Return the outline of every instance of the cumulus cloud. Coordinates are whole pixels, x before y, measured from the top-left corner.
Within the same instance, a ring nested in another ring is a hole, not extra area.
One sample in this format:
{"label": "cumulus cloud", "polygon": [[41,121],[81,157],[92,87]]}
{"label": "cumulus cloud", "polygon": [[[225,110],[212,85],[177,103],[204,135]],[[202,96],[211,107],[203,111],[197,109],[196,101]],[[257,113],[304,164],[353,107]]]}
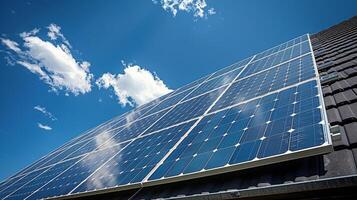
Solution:
{"label": "cumulus cloud", "polygon": [[170,12],[175,16],[176,16],[178,11],[184,11],[190,13],[192,12],[195,18],[196,17],[203,18],[209,16],[207,15],[212,15],[216,13],[213,7],[208,9],[207,5],[206,0],[159,0],[161,1],[155,0],[151,0],[155,3],[159,3],[163,9]]}
{"label": "cumulus cloud", "polygon": [[8,57],[8,63],[16,63],[23,66],[31,72],[39,76],[45,83],[49,85],[51,90],[54,91],[64,90],[66,94],[71,93],[75,95],[84,94],[91,91],[91,81],[93,77],[89,70],[90,64],[88,61],[79,61],[74,58],[70,51],[71,47],[68,41],[60,31],[60,27],[52,23],[48,28],[49,29],[48,36],[51,40],[56,40],[56,43],[44,40],[37,36],[39,29],[34,29],[29,32],[24,32],[19,35],[22,40],[24,49],[21,50],[18,43],[9,39],[1,38],[2,44],[9,49],[13,51],[13,56]]}
{"label": "cumulus cloud", "polygon": [[159,97],[172,91],[164,83],[156,74],[152,74],[149,70],[144,69],[137,65],[127,65],[125,69],[123,74],[115,74],[107,73],[103,74],[100,78],[96,80],[96,83],[99,88],[106,88],[104,89],[112,88],[118,98],[119,103],[124,106],[128,105],[132,106],[137,105],[141,105]]}
{"label": "cumulus cloud", "polygon": [[38,105],[34,107],[34,109],[42,113],[47,117],[53,121],[57,120],[57,119],[51,112],[47,111],[48,110],[44,107],[40,107],[42,106]]}
{"label": "cumulus cloud", "polygon": [[52,129],[50,126],[41,124],[42,123],[38,123],[38,127],[41,129],[43,129],[47,131],[53,130]]}

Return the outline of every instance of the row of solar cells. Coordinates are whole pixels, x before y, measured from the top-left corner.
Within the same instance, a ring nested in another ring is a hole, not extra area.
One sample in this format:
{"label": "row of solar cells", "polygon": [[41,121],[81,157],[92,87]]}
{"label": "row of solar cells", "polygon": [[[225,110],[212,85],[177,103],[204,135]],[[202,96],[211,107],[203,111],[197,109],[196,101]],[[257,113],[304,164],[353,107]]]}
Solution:
{"label": "row of solar cells", "polygon": [[310,52],[310,46],[308,41],[303,42],[299,44],[285,50],[256,61],[251,63],[247,70],[246,69],[242,75],[242,77],[258,72],[262,70],[265,70],[273,66],[275,66],[302,55],[304,55]]}
{"label": "row of solar cells", "polygon": [[281,51],[283,51],[285,49],[306,41],[308,41],[308,35],[306,34],[301,36],[284,43],[269,49],[264,51],[260,53],[255,56],[254,61],[258,60],[262,58],[278,52]]}
{"label": "row of solar cells", "polygon": [[311,54],[299,58],[279,66],[255,75],[236,81],[227,91],[223,96],[217,103],[212,110],[213,111],[224,108],[255,97],[279,89],[298,83],[302,81],[308,80],[315,77],[315,72],[314,68]]}

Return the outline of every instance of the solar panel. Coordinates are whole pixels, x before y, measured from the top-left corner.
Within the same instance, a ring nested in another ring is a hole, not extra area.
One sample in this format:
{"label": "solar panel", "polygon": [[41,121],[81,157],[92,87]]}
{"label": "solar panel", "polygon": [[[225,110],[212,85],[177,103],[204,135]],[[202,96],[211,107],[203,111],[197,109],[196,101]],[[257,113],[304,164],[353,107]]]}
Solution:
{"label": "solar panel", "polygon": [[308,34],[299,37],[229,66],[202,78],[120,116],[106,122],[74,139],[0,184],[0,199],[37,199],[62,196],[78,196],[101,192],[130,189],[212,175],[325,153],[332,151],[331,143],[317,70]]}
{"label": "solar panel", "polygon": [[323,130],[320,106],[316,81],[311,81],[301,85],[266,96],[205,116],[195,127],[189,134],[155,172],[148,180],[153,180],[197,172],[203,172],[206,170],[233,165],[245,162],[255,162],[255,159],[261,159],[281,154],[289,154],[299,150],[321,145],[326,141]]}

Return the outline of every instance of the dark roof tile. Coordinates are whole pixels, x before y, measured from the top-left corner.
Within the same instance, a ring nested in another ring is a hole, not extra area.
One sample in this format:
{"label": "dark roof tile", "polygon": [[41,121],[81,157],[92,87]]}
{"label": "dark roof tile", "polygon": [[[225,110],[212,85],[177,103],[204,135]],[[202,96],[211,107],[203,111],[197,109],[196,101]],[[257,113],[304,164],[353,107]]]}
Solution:
{"label": "dark roof tile", "polygon": [[357,148],[356,148],[352,149],[352,150],[355,160],[356,166],[357,164]]}
{"label": "dark roof tile", "polygon": [[346,134],[348,138],[350,144],[352,145],[356,145],[357,143],[357,122],[354,122],[344,125]]}
{"label": "dark roof tile", "polygon": [[344,176],[348,175],[355,174],[357,173],[357,170],[354,156],[351,150],[347,149],[342,149],[344,150],[338,150],[326,155],[324,155],[324,161],[326,174],[323,175],[323,177],[329,177]]}
{"label": "dark roof tile", "polygon": [[341,71],[348,68],[353,67],[357,65],[357,61],[356,60],[353,60],[340,64],[334,68],[338,71]]}
{"label": "dark roof tile", "polygon": [[323,88],[322,86],[322,91],[324,96],[326,96],[332,94],[332,90],[330,86],[324,86]]}
{"label": "dark roof tile", "polygon": [[344,69],[344,74],[345,72],[348,76],[352,76],[356,74],[357,74],[357,70],[354,68],[349,68],[345,70]]}
{"label": "dark roof tile", "polygon": [[328,108],[335,107],[336,105],[336,103],[333,97],[334,96],[328,96],[324,98],[324,102],[327,109]]}
{"label": "dark roof tile", "polygon": [[339,105],[350,103],[356,100],[357,100],[357,96],[353,91],[352,89],[348,90],[338,93],[334,95],[333,94],[336,104]]}
{"label": "dark roof tile", "polygon": [[338,107],[339,112],[341,116],[342,120],[347,121],[353,120],[357,120],[357,103],[352,104],[346,105],[345,105]]}
{"label": "dark roof tile", "polygon": [[347,79],[346,80],[350,86],[351,87],[353,87],[357,86],[357,76],[352,76],[354,77],[351,77]]}
{"label": "dark roof tile", "polygon": [[328,120],[331,125],[334,125],[339,124],[343,121],[342,120],[337,108],[330,108],[332,109],[328,109],[327,112]]}
{"label": "dark roof tile", "polygon": [[344,80],[341,80],[337,82],[340,87],[340,89],[341,87],[343,91],[344,90],[350,87],[349,83],[348,82]]}
{"label": "dark roof tile", "polygon": [[331,88],[334,94],[335,93],[345,90],[344,89],[344,85],[341,84],[339,80],[338,82],[336,82],[332,84],[331,83]]}

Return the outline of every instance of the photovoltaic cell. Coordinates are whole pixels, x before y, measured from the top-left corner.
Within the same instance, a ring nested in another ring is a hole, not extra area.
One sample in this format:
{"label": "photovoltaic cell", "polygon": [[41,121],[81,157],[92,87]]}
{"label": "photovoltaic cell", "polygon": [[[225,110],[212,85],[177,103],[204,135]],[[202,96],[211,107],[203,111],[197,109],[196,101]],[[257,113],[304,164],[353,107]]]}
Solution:
{"label": "photovoltaic cell", "polygon": [[315,80],[310,82],[276,93],[221,111],[204,117],[200,122],[180,144],[155,172],[148,180],[154,180],[167,177],[177,176],[181,174],[188,174],[221,167],[228,165],[235,165],[244,162],[252,161],[255,159],[261,159],[276,155],[282,154],[320,145],[325,142],[325,137],[323,131],[323,125],[318,123],[322,121],[321,114],[321,109],[319,102],[317,83]]}
{"label": "photovoltaic cell", "polygon": [[323,104],[319,82],[308,35],[303,35],[199,79],[174,91],[87,131],[0,184],[0,199],[38,199],[68,195],[82,195],[88,192],[94,192],[111,188],[129,186],[133,188],[164,183],[169,179],[171,181],[187,179],[230,171],[318,154],[330,151],[331,143],[326,125],[326,115]]}

